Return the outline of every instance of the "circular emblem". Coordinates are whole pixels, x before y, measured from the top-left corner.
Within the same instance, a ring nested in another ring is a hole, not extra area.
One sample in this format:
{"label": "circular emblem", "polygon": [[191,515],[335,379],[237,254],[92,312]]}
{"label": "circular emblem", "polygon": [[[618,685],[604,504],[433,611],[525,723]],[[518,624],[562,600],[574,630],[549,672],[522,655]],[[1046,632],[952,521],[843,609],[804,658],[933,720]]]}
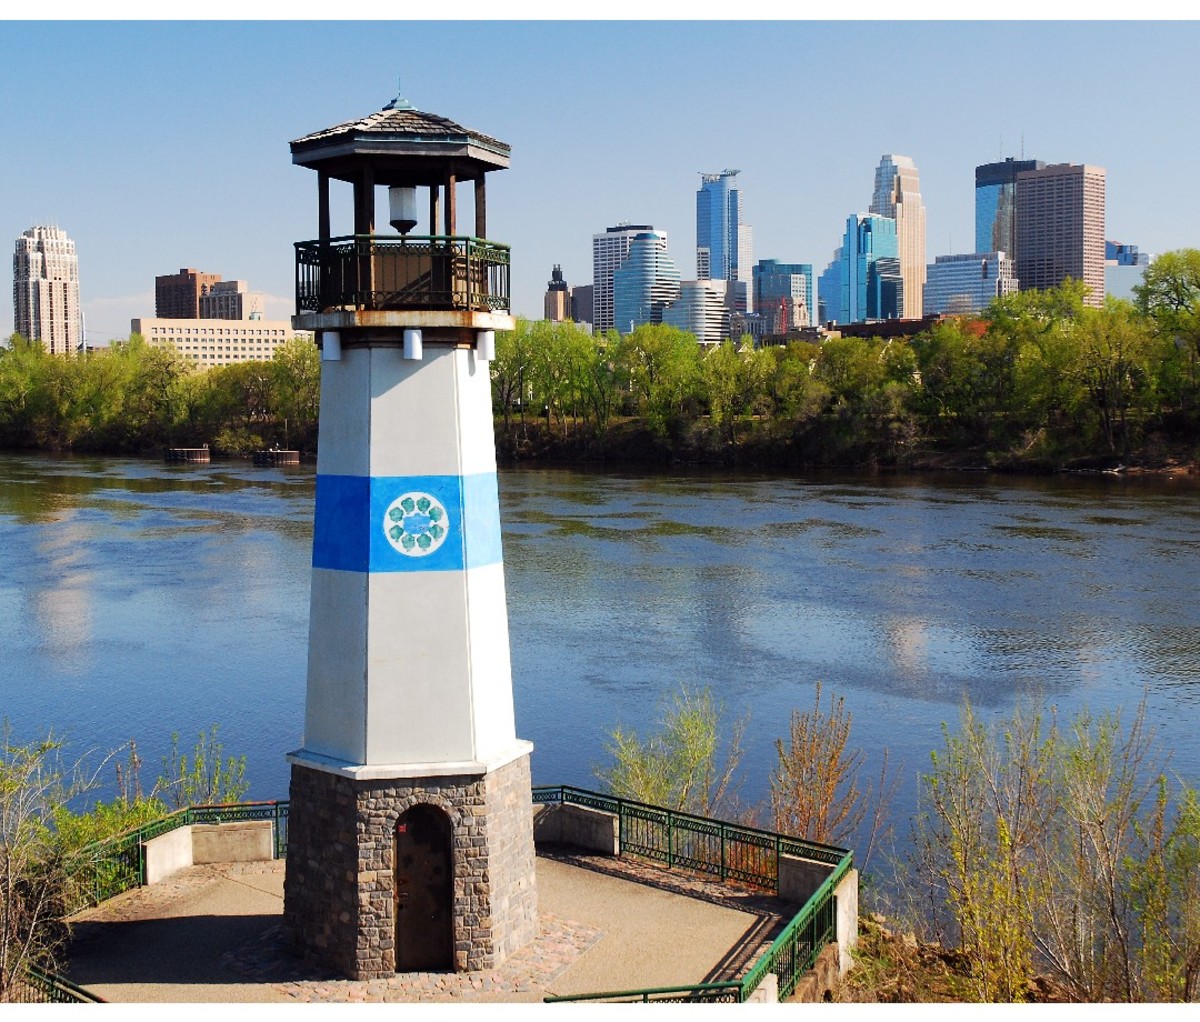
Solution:
{"label": "circular emblem", "polygon": [[436,550],[446,539],[448,524],[448,517],[445,507],[432,495],[421,492],[408,492],[395,499],[389,506],[384,517],[383,526],[386,537],[396,551],[408,557],[426,556]]}

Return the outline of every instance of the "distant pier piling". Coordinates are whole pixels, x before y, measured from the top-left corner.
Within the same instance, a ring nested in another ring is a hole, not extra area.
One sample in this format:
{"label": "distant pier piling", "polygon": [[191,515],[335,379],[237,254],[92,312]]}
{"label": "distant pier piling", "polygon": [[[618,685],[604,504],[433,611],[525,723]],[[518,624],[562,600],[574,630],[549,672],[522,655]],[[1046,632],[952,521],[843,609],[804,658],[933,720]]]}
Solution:
{"label": "distant pier piling", "polygon": [[253,452],[253,464],[257,466],[287,466],[300,464],[300,452],[295,450],[268,449]]}
{"label": "distant pier piling", "polygon": [[211,459],[208,445],[206,444],[199,448],[168,448],[165,457],[166,462],[182,462],[196,464],[204,464],[209,463]]}

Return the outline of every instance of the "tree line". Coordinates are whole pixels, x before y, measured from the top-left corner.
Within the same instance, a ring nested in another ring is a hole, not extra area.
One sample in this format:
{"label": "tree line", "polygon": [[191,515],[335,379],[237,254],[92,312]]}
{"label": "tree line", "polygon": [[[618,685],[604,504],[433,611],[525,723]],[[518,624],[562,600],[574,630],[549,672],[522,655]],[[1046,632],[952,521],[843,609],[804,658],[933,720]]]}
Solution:
{"label": "tree line", "polygon": [[[737,462],[803,466],[920,466],[947,457],[991,467],[1058,468],[1074,461],[1160,463],[1170,456],[1193,460],[1200,435],[1200,249],[1166,253],[1146,269],[1134,303],[1109,298],[1100,309],[1084,306],[1085,285],[1071,280],[1052,290],[1021,292],[995,300],[980,316],[947,318],[911,338],[845,337],[756,348],[748,340],[703,349],[692,335],[666,325],[644,325],[627,334],[591,335],[576,324],[517,319],[515,330],[498,334],[491,373],[499,450],[505,456]],[[171,349],[152,347],[136,336],[78,358],[54,357],[16,334],[0,352],[0,447],[132,453],[207,443],[219,454],[239,455],[275,442],[312,453],[317,440],[320,364],[315,345],[296,339],[283,346],[271,363],[255,362],[198,370]]]}
{"label": "tree line", "polygon": [[1069,280],[1052,290],[1021,292],[995,300],[981,316],[947,318],[911,338],[846,337],[755,348],[747,340],[702,350],[691,335],[665,325],[645,325],[625,334],[588,335],[574,324],[519,321],[516,330],[497,337],[497,358],[492,367],[496,410],[505,436],[524,437],[535,423],[561,443],[588,441],[603,451],[614,427],[635,418],[651,436],[673,449],[726,460],[764,458],[806,464],[907,464],[934,454],[973,454],[981,464],[1059,467],[1073,458],[1152,459],[1165,448],[1193,453],[1200,434],[1200,250],[1167,253],[1146,269],[1135,303],[1109,298],[1100,309],[1084,306],[1085,284]]}
{"label": "tree line", "polygon": [[171,446],[198,447],[206,443],[220,454],[241,455],[277,443],[299,449],[315,450],[318,424],[320,371],[319,352],[311,342],[296,338],[280,346],[271,362],[246,362],[200,370],[173,349],[150,346],[138,335],[79,356],[66,358],[48,354],[40,343],[13,334],[6,348],[0,348],[0,447],[138,454]]}

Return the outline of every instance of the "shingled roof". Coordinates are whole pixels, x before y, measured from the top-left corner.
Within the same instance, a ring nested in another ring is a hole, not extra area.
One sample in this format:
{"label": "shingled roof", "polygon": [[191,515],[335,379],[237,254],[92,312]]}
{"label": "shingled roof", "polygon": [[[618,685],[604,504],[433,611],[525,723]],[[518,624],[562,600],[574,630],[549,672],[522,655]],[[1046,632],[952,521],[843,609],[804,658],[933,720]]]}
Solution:
{"label": "shingled roof", "polygon": [[359,142],[370,145],[391,142],[450,148],[467,147],[500,157],[505,166],[511,151],[510,146],[492,137],[462,126],[442,116],[405,107],[390,106],[363,117],[309,134],[290,143],[294,155],[317,150],[325,150]]}

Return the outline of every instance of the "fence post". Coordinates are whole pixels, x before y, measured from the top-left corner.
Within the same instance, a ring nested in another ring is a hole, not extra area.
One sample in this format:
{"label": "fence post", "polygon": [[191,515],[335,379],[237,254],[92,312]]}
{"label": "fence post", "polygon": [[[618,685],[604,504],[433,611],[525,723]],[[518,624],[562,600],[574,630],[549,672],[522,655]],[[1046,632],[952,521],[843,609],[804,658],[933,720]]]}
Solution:
{"label": "fence post", "polygon": [[674,860],[673,837],[673,813],[669,811],[667,813],[667,864],[669,868],[673,866]]}

